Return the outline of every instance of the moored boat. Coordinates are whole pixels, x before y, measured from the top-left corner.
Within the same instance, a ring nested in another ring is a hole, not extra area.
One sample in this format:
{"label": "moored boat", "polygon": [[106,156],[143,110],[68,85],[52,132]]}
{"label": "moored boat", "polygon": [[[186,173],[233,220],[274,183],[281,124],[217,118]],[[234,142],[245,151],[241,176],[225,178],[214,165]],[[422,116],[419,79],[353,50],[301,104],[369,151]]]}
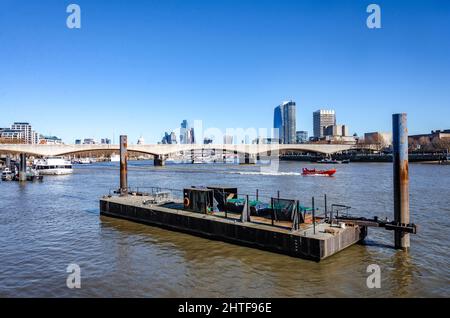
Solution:
{"label": "moored boat", "polygon": [[323,159],[320,160],[316,162],[318,163],[323,164],[340,164],[341,162],[335,159],[327,158]]}
{"label": "moored boat", "polygon": [[10,181],[14,179],[14,174],[16,173],[12,172],[8,167],[6,168],[2,171],[2,177],[1,175],[2,181]]}
{"label": "moored boat", "polygon": [[45,159],[36,159],[33,164],[33,169],[37,170],[40,175],[56,175],[71,174],[73,171],[72,166],[72,162],[68,161],[61,157],[50,157]]}

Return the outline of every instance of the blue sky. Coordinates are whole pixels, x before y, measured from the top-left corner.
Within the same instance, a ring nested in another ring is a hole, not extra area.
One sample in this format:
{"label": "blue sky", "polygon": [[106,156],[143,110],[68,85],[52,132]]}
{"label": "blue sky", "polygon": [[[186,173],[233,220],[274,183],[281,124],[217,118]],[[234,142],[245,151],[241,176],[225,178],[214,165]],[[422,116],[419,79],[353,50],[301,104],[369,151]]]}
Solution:
{"label": "blue sky", "polygon": [[[338,123],[349,124],[351,132],[386,131],[391,130],[391,113],[408,112],[410,134],[450,128],[450,1],[362,1],[212,0],[208,1],[194,0],[124,1],[120,0],[50,0],[34,1],[0,0],[0,126],[8,126],[14,121],[30,121],[40,133],[57,135],[70,143],[76,138],[92,137],[101,138],[126,133],[134,143],[141,134],[149,142],[159,141],[164,131],[178,127],[182,119],[203,120],[204,127],[230,128],[237,127],[272,127],[273,108],[283,100],[292,99],[297,102],[297,129],[312,132],[312,112],[320,108],[336,109]],[[366,6],[374,2],[381,6],[382,29],[373,30],[366,28]],[[75,2],[81,6],[81,30],[66,28],[66,6]]]}

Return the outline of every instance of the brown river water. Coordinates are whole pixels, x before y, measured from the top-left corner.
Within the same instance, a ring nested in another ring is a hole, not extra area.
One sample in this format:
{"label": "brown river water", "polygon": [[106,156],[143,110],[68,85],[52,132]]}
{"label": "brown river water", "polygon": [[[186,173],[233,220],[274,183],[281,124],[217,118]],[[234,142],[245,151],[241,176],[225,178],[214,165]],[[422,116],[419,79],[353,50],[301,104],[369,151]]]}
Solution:
{"label": "brown river water", "polygon": [[[98,199],[118,184],[119,172],[117,163],[99,163],[74,167],[74,174],[66,176],[47,176],[42,183],[0,182],[0,297],[415,297],[450,297],[450,259],[449,246],[450,232],[450,166],[410,164],[411,221],[419,225],[418,235],[411,235],[411,251],[407,253],[393,249],[393,233],[382,229],[370,229],[364,245],[354,245],[319,263],[192,236],[126,221],[99,216]],[[180,189],[187,186],[217,184],[239,187],[239,192],[254,193],[256,188],[268,195],[275,195],[278,189],[284,197],[310,202],[312,196],[320,198],[327,193],[328,203],[340,203],[352,206],[352,214],[393,218],[392,187],[392,163],[355,163],[337,166],[337,177],[301,177],[301,167],[313,167],[312,163],[282,162],[278,173],[260,173],[260,167],[217,164],[199,165],[174,165],[154,168],[151,161],[129,162],[129,184],[135,186],[156,186]],[[81,269],[81,289],[69,289],[66,285],[67,265],[77,263]],[[381,288],[369,289],[366,284],[367,268],[372,263],[381,267]]]}

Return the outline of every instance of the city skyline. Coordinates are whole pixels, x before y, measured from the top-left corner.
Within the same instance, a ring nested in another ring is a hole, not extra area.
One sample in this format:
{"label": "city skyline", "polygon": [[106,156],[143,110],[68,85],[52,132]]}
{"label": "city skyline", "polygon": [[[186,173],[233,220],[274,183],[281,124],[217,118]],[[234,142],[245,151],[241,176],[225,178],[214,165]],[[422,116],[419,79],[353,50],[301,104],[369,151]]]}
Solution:
{"label": "city skyline", "polygon": [[[77,1],[82,10],[82,29],[70,30],[65,26],[66,4],[51,1],[22,5],[9,1],[1,3],[1,9],[9,13],[0,20],[0,39],[6,48],[0,52],[2,67],[0,78],[0,127],[6,127],[14,121],[28,121],[38,131],[46,135],[56,135],[69,144],[80,138],[112,138],[117,142],[119,134],[126,133],[134,143],[142,135],[148,144],[161,140],[164,132],[178,127],[180,118],[203,120],[205,126],[222,129],[237,127],[272,128],[273,107],[283,100],[295,100],[297,105],[297,130],[313,132],[311,114],[318,109],[333,108],[339,115],[339,120],[351,126],[350,134],[391,130],[389,119],[392,113],[408,112],[410,134],[426,133],[436,129],[448,129],[450,116],[449,69],[450,44],[441,39],[450,33],[450,19],[443,7],[449,6],[448,2],[436,0],[432,7],[430,3],[377,1],[382,9],[383,29],[371,30],[365,26],[367,3],[334,1],[318,2],[267,2],[241,1],[230,4],[203,1],[183,2],[138,3],[124,7],[119,1]],[[178,22],[166,24],[168,17]],[[108,7],[108,14],[103,13],[102,7]],[[290,50],[279,50],[288,45]]]}

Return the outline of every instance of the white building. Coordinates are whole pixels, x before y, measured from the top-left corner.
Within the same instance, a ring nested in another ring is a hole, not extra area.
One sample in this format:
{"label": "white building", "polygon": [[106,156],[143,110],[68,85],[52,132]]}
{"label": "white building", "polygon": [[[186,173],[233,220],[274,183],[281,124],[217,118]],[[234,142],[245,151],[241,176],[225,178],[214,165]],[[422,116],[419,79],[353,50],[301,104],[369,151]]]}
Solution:
{"label": "white building", "polygon": [[0,137],[3,139],[25,142],[25,134],[23,131],[17,130],[7,129],[3,129],[0,134]]}
{"label": "white building", "polygon": [[[11,126],[11,131],[19,131],[23,132],[23,137],[22,137],[27,144],[38,144],[39,142],[39,134],[32,130],[32,126],[27,122],[14,122]],[[10,135],[12,135],[12,132],[10,132]]]}
{"label": "white building", "polygon": [[48,136],[40,135],[39,142],[39,144],[63,144],[62,140],[56,136]]}

